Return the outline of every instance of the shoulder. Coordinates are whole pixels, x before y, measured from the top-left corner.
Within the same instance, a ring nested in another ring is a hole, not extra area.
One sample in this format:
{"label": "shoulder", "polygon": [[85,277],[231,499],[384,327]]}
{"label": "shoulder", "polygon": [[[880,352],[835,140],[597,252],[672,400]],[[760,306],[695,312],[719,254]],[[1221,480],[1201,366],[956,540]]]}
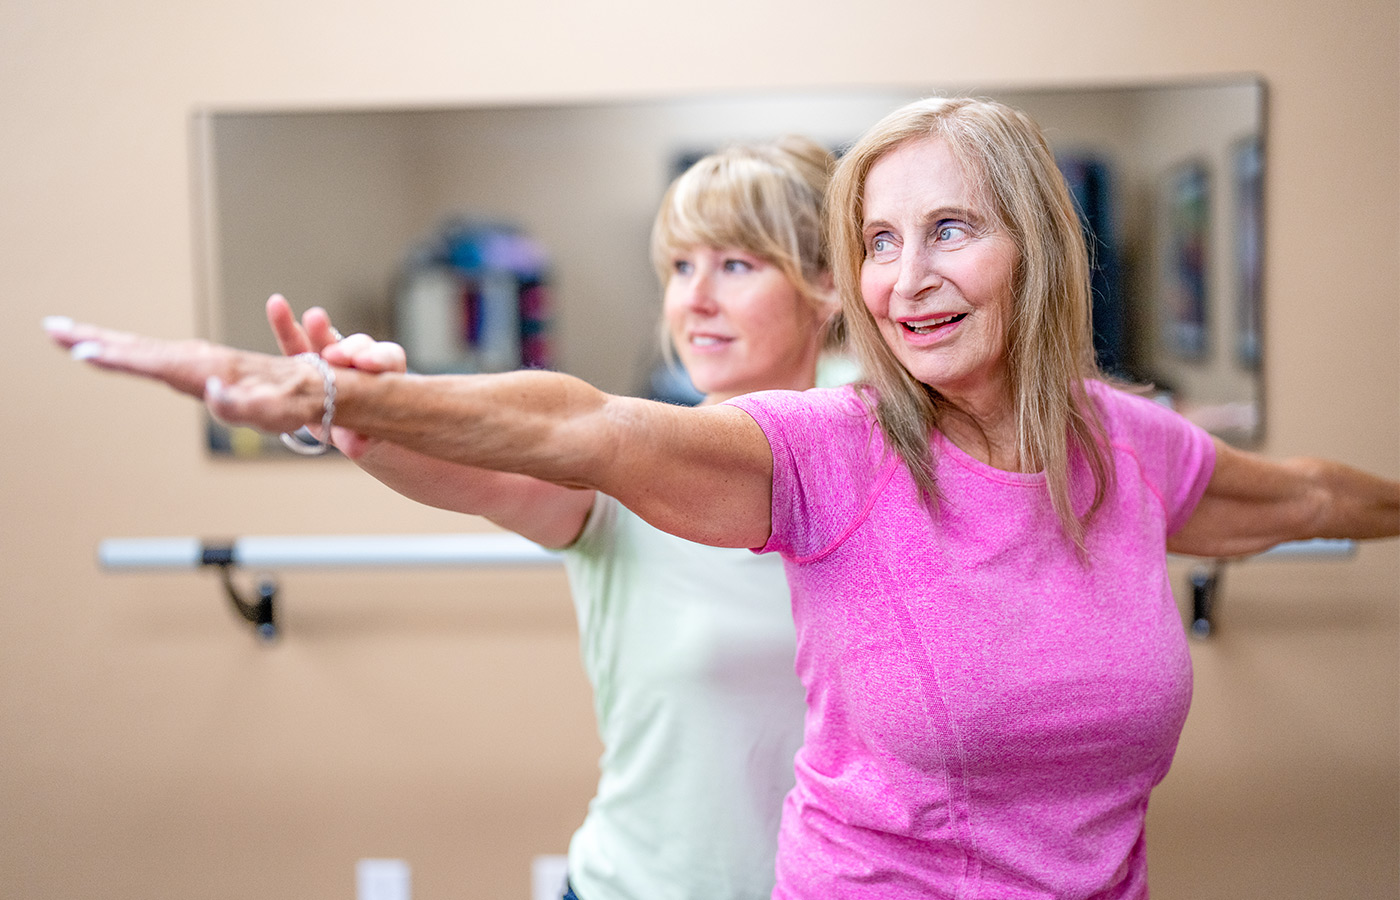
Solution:
{"label": "shoulder", "polygon": [[1204,431],[1158,400],[1146,388],[1141,391],[1126,385],[1116,385],[1095,379],[1085,381],[1086,393],[1097,409],[1104,427],[1111,441],[1135,444],[1144,439],[1155,439],[1168,434],[1191,435],[1197,433],[1204,438]]}
{"label": "shoulder", "polygon": [[809,428],[840,429],[860,428],[874,421],[870,406],[856,387],[847,385],[833,388],[815,388],[804,391],[776,390],[755,392],[731,399],[725,404],[738,407],[754,418],[766,430],[788,430]]}
{"label": "shoulder", "polygon": [[1087,381],[1086,390],[1098,407],[1119,475],[1133,470],[1160,499],[1171,518],[1172,528],[1177,527],[1199,500],[1209,482],[1215,463],[1215,443],[1207,432],[1167,406],[1143,394],[1139,394],[1099,381]]}
{"label": "shoulder", "polygon": [[757,392],[728,401],[751,415],[763,431],[773,453],[775,466],[794,465],[800,468],[838,469],[865,468],[876,464],[886,455],[883,438],[875,419],[873,405],[860,387],[844,386],[839,388]]}

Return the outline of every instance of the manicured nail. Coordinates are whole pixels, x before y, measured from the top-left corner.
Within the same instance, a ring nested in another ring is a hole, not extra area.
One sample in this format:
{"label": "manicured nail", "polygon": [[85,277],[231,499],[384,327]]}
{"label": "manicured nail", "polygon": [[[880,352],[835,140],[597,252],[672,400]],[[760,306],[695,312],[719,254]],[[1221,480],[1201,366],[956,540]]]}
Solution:
{"label": "manicured nail", "polygon": [[66,332],[72,329],[74,322],[72,318],[65,316],[48,316],[43,319],[43,329],[49,333]]}
{"label": "manicured nail", "polygon": [[225,395],[225,388],[221,379],[216,376],[210,375],[206,381],[204,400],[207,402],[219,402],[223,400]]}
{"label": "manicured nail", "polygon": [[102,345],[96,341],[82,341],[72,346],[70,350],[71,357],[76,360],[87,360],[99,358],[102,355],[103,349]]}

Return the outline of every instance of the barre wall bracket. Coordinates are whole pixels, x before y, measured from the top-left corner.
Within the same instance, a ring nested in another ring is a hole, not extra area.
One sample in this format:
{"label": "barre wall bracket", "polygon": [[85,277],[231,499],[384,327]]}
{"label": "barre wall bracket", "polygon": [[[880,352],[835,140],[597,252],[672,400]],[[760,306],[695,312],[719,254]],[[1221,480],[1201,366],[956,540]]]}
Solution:
{"label": "barre wall bracket", "polygon": [[277,637],[276,606],[277,583],[271,577],[262,576],[254,589],[255,596],[250,599],[243,596],[233,582],[232,571],[236,564],[233,545],[204,545],[201,554],[201,565],[217,567],[228,601],[240,616],[254,626],[256,632],[263,641],[272,641]]}
{"label": "barre wall bracket", "polygon": [[1357,549],[1356,541],[1341,539],[1315,539],[1280,544],[1262,553],[1242,559],[1206,559],[1193,567],[1189,575],[1189,585],[1192,602],[1190,632],[1193,637],[1204,639],[1211,635],[1215,627],[1223,577],[1227,564],[1253,561],[1346,559],[1355,556]]}

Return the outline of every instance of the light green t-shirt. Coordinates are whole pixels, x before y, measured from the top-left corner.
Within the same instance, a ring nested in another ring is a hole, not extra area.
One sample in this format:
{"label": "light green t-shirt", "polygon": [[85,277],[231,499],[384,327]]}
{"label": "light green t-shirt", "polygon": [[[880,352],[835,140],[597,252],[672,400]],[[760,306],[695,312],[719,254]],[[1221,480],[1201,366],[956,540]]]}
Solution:
{"label": "light green t-shirt", "polygon": [[598,791],[569,848],[570,877],[581,900],[767,900],[771,893],[776,840],[783,797],[793,784],[793,756],[801,742],[805,697],[794,671],[795,638],[786,579],[778,555],[758,556],[742,549],[715,548],[682,540],[653,528],[611,498],[599,494],[584,532],[564,556],[580,627],[582,658],[594,691],[595,712],[604,748]]}

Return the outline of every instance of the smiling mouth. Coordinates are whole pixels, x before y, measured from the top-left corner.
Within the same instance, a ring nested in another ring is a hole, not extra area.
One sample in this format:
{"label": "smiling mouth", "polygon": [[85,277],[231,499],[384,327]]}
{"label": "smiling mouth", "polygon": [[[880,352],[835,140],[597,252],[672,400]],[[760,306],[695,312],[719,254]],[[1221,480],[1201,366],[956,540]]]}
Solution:
{"label": "smiling mouth", "polygon": [[940,327],[958,322],[965,318],[967,313],[954,314],[934,319],[923,320],[915,322],[911,321],[901,322],[902,327],[913,334],[924,335],[931,334]]}
{"label": "smiling mouth", "polygon": [[691,335],[690,340],[691,346],[702,347],[707,347],[718,346],[729,342],[733,339],[710,335]]}

